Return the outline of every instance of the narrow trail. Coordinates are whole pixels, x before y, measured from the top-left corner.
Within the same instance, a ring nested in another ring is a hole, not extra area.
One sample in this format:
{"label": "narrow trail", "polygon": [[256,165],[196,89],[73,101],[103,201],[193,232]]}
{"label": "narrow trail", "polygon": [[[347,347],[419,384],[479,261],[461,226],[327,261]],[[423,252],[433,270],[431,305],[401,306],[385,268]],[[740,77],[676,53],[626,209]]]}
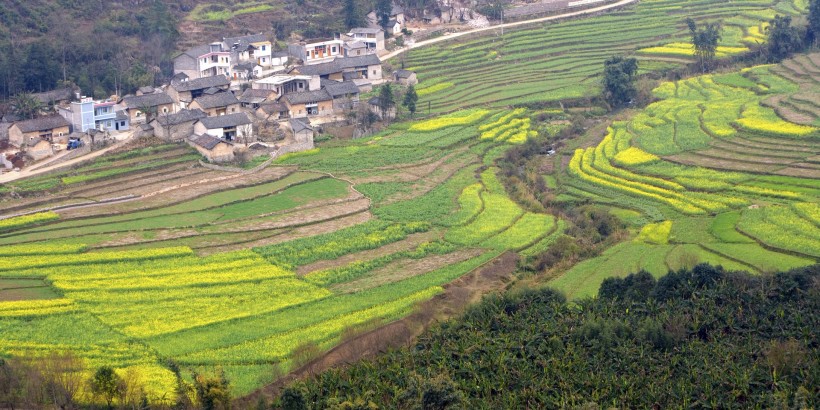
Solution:
{"label": "narrow trail", "polygon": [[542,22],[553,21],[573,17],[596,13],[625,6],[636,2],[639,0],[622,0],[617,2],[596,7],[562,14],[533,19],[501,24],[454,33],[449,34],[415,43],[380,57],[381,61],[386,61],[403,53],[412,49],[421,47],[453,39],[472,34],[504,28],[517,27]]}

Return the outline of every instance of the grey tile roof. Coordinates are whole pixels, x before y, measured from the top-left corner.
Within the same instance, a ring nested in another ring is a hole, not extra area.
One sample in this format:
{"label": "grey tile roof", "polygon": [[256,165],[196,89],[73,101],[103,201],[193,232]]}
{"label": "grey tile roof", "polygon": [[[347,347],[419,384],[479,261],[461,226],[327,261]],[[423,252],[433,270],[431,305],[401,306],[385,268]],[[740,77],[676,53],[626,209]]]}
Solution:
{"label": "grey tile roof", "polygon": [[367,54],[369,55],[341,58],[337,57],[332,61],[327,63],[323,63],[298,67],[297,70],[300,74],[309,75],[327,75],[341,72],[345,70],[360,67],[366,67],[376,65],[381,65],[380,59],[374,54]]}
{"label": "grey tile roof", "polygon": [[204,95],[197,98],[192,101],[198,104],[201,108],[206,109],[224,107],[235,104],[239,104],[239,100],[234,95],[231,91],[226,91],[210,95]]}
{"label": "grey tile roof", "polygon": [[293,119],[289,119],[289,123],[294,133],[298,133],[298,132],[306,130],[313,131],[313,128],[308,121],[307,123],[301,119],[291,118]]}
{"label": "grey tile roof", "polygon": [[237,113],[224,115],[211,117],[207,117],[199,119],[199,122],[203,124],[208,129],[215,129],[235,127],[241,125],[251,124],[251,121],[245,113]]}
{"label": "grey tile roof", "polygon": [[178,91],[188,91],[204,89],[212,87],[221,87],[230,85],[230,81],[225,75],[215,75],[217,76],[212,76],[178,82],[172,82],[171,86]]}
{"label": "grey tile roof", "polygon": [[145,87],[141,87],[137,90],[144,94],[147,94],[154,93],[155,89],[153,86],[143,86]]}
{"label": "grey tile roof", "polygon": [[311,91],[287,94],[281,98],[291,104],[302,104],[315,102],[332,100],[331,95],[324,89],[316,91]]}
{"label": "grey tile roof", "polygon": [[127,121],[129,118],[127,114],[124,110],[118,110],[120,111],[116,111],[116,115],[115,119],[118,121]]}
{"label": "grey tile roof", "polygon": [[173,104],[171,97],[164,93],[158,93],[154,94],[148,94],[140,96],[128,96],[123,98],[123,102],[128,109],[138,109],[146,106],[151,107],[155,107],[160,105]]}
{"label": "grey tile roof", "polygon": [[277,102],[273,103],[264,104],[260,105],[260,109],[268,115],[277,114],[288,111],[287,107],[284,104]]}
{"label": "grey tile roof", "polygon": [[177,57],[184,55],[190,56],[192,58],[196,59],[205,54],[208,54],[210,51],[210,45],[207,44],[195,46],[179,54]]}
{"label": "grey tile roof", "polygon": [[357,94],[359,93],[359,89],[357,85],[351,81],[346,81],[340,82],[330,81],[324,82],[323,80],[323,85],[329,94],[334,98],[347,95]]}
{"label": "grey tile roof", "polygon": [[394,74],[396,78],[401,78],[406,79],[408,78],[415,73],[412,71],[400,69],[395,71]]}
{"label": "grey tile roof", "polygon": [[238,97],[238,100],[243,103],[259,103],[267,100],[273,91],[269,90],[251,89],[246,89],[242,95]]}
{"label": "grey tile roof", "polygon": [[49,130],[70,125],[68,121],[63,117],[59,115],[53,115],[51,116],[43,117],[27,120],[16,122],[15,125],[24,133]]}
{"label": "grey tile roof", "polygon": [[204,148],[210,150],[216,147],[219,143],[226,142],[217,137],[212,136],[208,134],[198,135],[195,134],[188,138],[191,142]]}
{"label": "grey tile roof", "polygon": [[69,87],[66,87],[45,92],[37,93],[32,94],[33,97],[37,99],[43,104],[48,104],[54,102],[66,100],[70,100],[74,97],[74,93],[73,89]]}
{"label": "grey tile roof", "polygon": [[271,53],[271,57],[274,58],[288,57],[289,55],[288,51],[276,51]]}
{"label": "grey tile roof", "polygon": [[193,122],[208,116],[202,110],[196,109],[191,110],[183,109],[176,113],[167,115],[161,115],[157,116],[156,121],[163,126],[170,126],[177,125],[188,122]]}

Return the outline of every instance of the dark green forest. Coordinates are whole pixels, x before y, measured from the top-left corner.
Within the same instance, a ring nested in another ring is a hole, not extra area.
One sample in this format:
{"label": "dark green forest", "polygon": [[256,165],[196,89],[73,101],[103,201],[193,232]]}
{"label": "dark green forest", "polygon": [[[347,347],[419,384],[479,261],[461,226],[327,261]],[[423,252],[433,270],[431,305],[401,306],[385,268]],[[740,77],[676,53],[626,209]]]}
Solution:
{"label": "dark green forest", "polygon": [[657,280],[644,271],[622,279],[610,278],[601,285],[598,298],[568,303],[562,295],[550,289],[531,290],[488,296],[461,316],[430,329],[411,346],[341,369],[326,371],[314,379],[288,386],[274,405],[290,409],[417,408],[430,409],[461,408],[501,409],[514,408],[815,408],[820,402],[820,361],[817,332],[820,327],[820,265],[772,275],[754,276],[701,264],[689,271],[672,272]]}
{"label": "dark green forest", "polygon": [[84,94],[104,97],[121,90],[130,92],[139,86],[153,84],[172,74],[171,58],[178,35],[176,17],[161,0],[148,0],[123,2],[76,0],[6,0],[0,10],[0,100],[21,92],[38,92],[50,90],[65,82],[72,82],[80,87]]}

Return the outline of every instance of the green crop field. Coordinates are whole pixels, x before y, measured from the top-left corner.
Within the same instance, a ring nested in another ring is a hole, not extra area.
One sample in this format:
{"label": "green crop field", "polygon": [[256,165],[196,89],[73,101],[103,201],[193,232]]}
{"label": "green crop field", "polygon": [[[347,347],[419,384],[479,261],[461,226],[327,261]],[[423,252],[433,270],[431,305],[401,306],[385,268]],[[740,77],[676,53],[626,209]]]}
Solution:
{"label": "green crop field", "polygon": [[[555,286],[576,297],[593,295],[604,278],[643,269],[657,275],[703,262],[720,264],[727,268],[763,272],[815,263],[820,255],[820,240],[817,217],[820,192],[815,188],[820,177],[820,130],[809,123],[796,124],[780,118],[775,110],[763,104],[773,96],[787,98],[806,88],[816,90],[816,85],[807,84],[820,76],[820,67],[796,73],[793,59],[781,65],[756,67],[733,74],[707,75],[661,85],[654,91],[659,100],[628,121],[614,123],[607,135],[597,146],[575,151],[567,170],[568,182],[578,181],[601,190],[584,194],[593,200],[598,200],[597,191],[610,198],[622,195],[615,203],[629,209],[639,202],[659,211],[652,219],[669,219],[658,223],[644,226],[634,243],[611,248],[601,257],[580,264],[552,282]],[[799,60],[804,64],[809,60],[804,57]],[[623,265],[627,259],[634,265]]]}
{"label": "green crop field", "polygon": [[[690,50],[677,44],[687,39],[683,16],[724,21],[730,29],[720,52],[730,56],[760,37],[766,20],[776,11],[798,13],[791,1],[651,0],[602,16],[534,26],[413,50],[401,59],[419,74],[419,109],[430,106],[433,116],[394,124],[371,137],[323,142],[317,149],[285,156],[258,172],[243,174],[205,169],[191,150],[172,145],[106,155],[80,167],[10,183],[0,193],[0,270],[0,356],[35,355],[70,349],[85,361],[87,373],[104,364],[141,374],[151,400],[167,400],[176,388],[169,359],[185,372],[223,368],[236,395],[246,394],[299,365],[297,352],[331,349],[354,329],[364,329],[404,317],[455,280],[510,251],[532,259],[566,238],[572,223],[549,209],[530,205],[505,184],[500,158],[536,136],[558,133],[568,122],[546,122],[539,117],[569,118],[570,110],[534,108],[525,104],[596,95],[603,60],[615,52],[638,52],[642,71],[661,69],[692,60]],[[593,142],[548,158],[552,165],[535,171],[560,202],[598,204],[623,220],[632,230],[622,242],[562,272],[549,283],[575,298],[593,295],[603,279],[644,269],[657,276],[704,261],[756,273],[812,264],[820,258],[819,216],[820,178],[817,84],[820,72],[816,56],[796,58],[783,64],[662,83],[654,92],[658,101],[611,126]],[[245,1],[225,12],[234,15],[261,5]],[[219,21],[223,16],[200,10],[198,19]]]}

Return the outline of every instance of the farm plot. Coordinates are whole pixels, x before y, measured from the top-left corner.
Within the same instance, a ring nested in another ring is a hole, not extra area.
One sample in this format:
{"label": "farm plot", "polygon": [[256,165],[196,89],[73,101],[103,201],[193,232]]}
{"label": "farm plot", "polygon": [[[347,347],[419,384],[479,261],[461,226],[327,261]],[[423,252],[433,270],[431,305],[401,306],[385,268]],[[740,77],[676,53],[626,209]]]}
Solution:
{"label": "farm plot", "polygon": [[[0,320],[58,317],[67,328],[91,320],[138,347],[139,357],[93,353],[97,342],[81,340],[42,344],[41,351],[61,348],[77,350],[88,365],[110,364],[122,372],[135,368],[161,381],[170,379],[161,359],[171,357],[185,369],[223,367],[240,395],[273,378],[274,366],[287,371],[293,353],[307,344],[329,349],[349,330],[396,319],[410,312],[415,304],[442,292],[442,286],[509,250],[545,249],[564,226],[552,216],[527,212],[511,201],[496,176],[497,167],[481,168],[481,164],[491,164],[511,146],[530,137],[528,111],[465,110],[442,118],[398,125],[380,135],[281,159],[280,165],[241,177],[178,169],[141,180],[129,174],[76,184],[77,188],[62,188],[65,195],[129,188],[143,195],[125,203],[63,210],[6,222],[8,228],[0,233],[2,269],[0,313],[7,306]],[[505,133],[507,120],[514,121],[515,138],[480,138],[483,132]],[[44,332],[54,323],[33,321],[33,332]],[[167,383],[153,386],[153,399],[170,390]],[[8,305],[12,300],[25,299],[35,310]],[[3,354],[20,354],[9,343],[0,345]],[[120,166],[115,158],[105,166]]]}
{"label": "farm plot", "polygon": [[679,44],[690,40],[683,13],[699,22],[720,21],[727,27],[718,52],[727,56],[747,50],[748,45],[765,41],[765,22],[773,18],[775,13],[795,15],[805,12],[805,3],[776,8],[782,3],[748,1],[728,4],[712,1],[661,0],[639,3],[632,7],[595,18],[534,25],[500,32],[463,42],[439,44],[412,51],[403,57],[405,65],[419,74],[419,107],[429,104],[432,112],[449,112],[469,106],[500,106],[583,97],[596,93],[601,66],[606,58],[617,53],[629,53],[637,51],[643,67],[661,67],[692,61],[691,50]]}
{"label": "farm plot", "polygon": [[[605,277],[622,275],[642,269],[658,275],[702,262],[755,272],[768,272],[780,267],[804,266],[816,262],[820,254],[816,205],[820,200],[815,163],[820,152],[820,130],[811,125],[792,124],[761,104],[770,95],[790,96],[800,88],[781,73],[781,66],[759,66],[740,73],[698,77],[661,85],[654,92],[661,100],[651,105],[627,122],[614,122],[604,139],[595,147],[577,150],[568,165],[569,185],[581,188],[571,192],[604,204],[637,209],[636,203],[649,202],[662,211],[656,214],[644,209],[645,217],[656,222],[643,226],[634,242],[622,244],[608,250],[600,257],[581,263],[551,283],[575,297],[591,296]],[[806,178],[776,175],[787,169],[800,169]],[[798,71],[793,65],[783,64],[800,75],[809,71]]]}

